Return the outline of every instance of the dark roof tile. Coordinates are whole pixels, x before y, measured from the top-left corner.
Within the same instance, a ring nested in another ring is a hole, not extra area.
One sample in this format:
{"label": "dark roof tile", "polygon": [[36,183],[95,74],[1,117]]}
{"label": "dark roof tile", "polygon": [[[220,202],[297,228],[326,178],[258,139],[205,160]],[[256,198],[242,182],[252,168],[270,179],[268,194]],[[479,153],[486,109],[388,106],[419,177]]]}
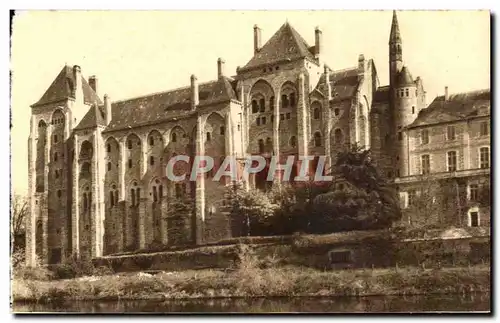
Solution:
{"label": "dark roof tile", "polygon": [[378,88],[374,94],[373,100],[373,104],[382,103],[387,103],[389,102],[390,86],[386,85],[388,86],[383,86]]}
{"label": "dark roof tile", "polygon": [[[190,86],[164,92],[156,93],[136,98],[116,102],[112,103],[112,119],[106,131],[111,131],[146,125],[170,120],[176,118],[184,118],[194,113],[191,109],[191,89]],[[225,101],[236,100],[236,95],[233,89],[230,79],[224,77],[214,81],[199,84],[199,105],[202,106]]]}
{"label": "dark roof tile", "polygon": [[425,109],[421,110],[417,118],[409,127],[409,128],[413,127],[456,121],[476,116],[486,116],[490,115],[490,104],[491,100],[490,89],[486,89],[469,92],[461,93],[450,95],[448,100],[446,102],[444,96],[436,97],[430,105]]}
{"label": "dark roof tile", "polygon": [[264,45],[242,69],[251,69],[262,65],[274,63],[288,59],[292,60],[300,58],[308,58],[314,61],[314,56],[311,51],[311,48],[303,38],[287,21]]}
{"label": "dark roof tile", "polygon": [[343,100],[348,98],[352,98],[355,94],[359,84],[358,74],[357,67],[334,71],[329,75],[332,91],[332,100]]}
{"label": "dark roof tile", "polygon": [[96,112],[96,106],[92,105],[88,111],[77,126],[76,125],[75,130],[94,128],[99,125],[101,126],[105,126],[105,120],[104,116],[103,107],[97,107],[98,111],[97,115]]}
{"label": "dark roof tile", "polygon": [[[74,80],[73,79],[73,72],[72,67],[65,65],[49,87],[39,100],[31,106],[38,106],[55,102],[70,98],[74,98],[73,89]],[[82,87],[84,98],[84,102],[88,104],[92,104],[96,102],[99,104],[103,104],[98,96],[90,86],[82,75]]]}

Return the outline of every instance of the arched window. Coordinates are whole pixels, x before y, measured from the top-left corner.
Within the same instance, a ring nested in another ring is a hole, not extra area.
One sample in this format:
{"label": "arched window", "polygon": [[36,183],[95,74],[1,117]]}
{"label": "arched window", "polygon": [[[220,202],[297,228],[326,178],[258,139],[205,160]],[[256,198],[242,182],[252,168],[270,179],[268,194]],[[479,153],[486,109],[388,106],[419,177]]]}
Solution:
{"label": "arched window", "polygon": [[290,146],[294,148],[295,148],[297,144],[296,137],[294,136],[293,135],[290,139]]}
{"label": "arched window", "polygon": [[158,200],[157,187],[155,186],[153,186],[153,201],[154,203],[158,202]]}
{"label": "arched window", "polygon": [[107,165],[107,170],[110,171],[112,166],[111,162],[108,162]]}
{"label": "arched window", "polygon": [[109,144],[107,144],[107,152],[110,153],[111,151],[111,145]]}
{"label": "arched window", "polygon": [[291,93],[290,94],[290,107],[294,108],[296,106],[296,102],[295,93],[293,92]]}
{"label": "arched window", "polygon": [[86,211],[87,211],[88,207],[87,193],[83,193],[83,210]]}
{"label": "arched window", "polygon": [[259,139],[258,142],[259,149],[259,153],[263,153],[264,151],[264,141],[263,139]]}
{"label": "arched window", "polygon": [[286,94],[283,94],[281,98],[281,104],[282,108],[286,108],[290,105],[289,104],[288,98]]}
{"label": "arched window", "polygon": [[171,136],[171,140],[172,142],[176,142],[177,140],[177,136],[175,132],[173,132]]}
{"label": "arched window", "polygon": [[113,207],[114,205],[114,195],[113,191],[110,191],[109,194],[110,206]]}
{"label": "arched window", "polygon": [[313,118],[317,120],[320,119],[320,109],[318,108],[316,108],[314,109]]}
{"label": "arched window", "polygon": [[163,186],[161,185],[159,185],[159,198],[161,199],[163,196]]}
{"label": "arched window", "polygon": [[340,109],[339,108],[335,108],[334,111],[335,116],[338,116],[340,113]]}
{"label": "arched window", "polygon": [[155,162],[154,157],[155,156],[150,156],[149,161],[150,161],[150,165],[153,166]]}
{"label": "arched window", "polygon": [[314,135],[314,143],[315,147],[320,147],[322,146],[321,139],[321,134],[318,132],[317,131]]}
{"label": "arched window", "polygon": [[220,128],[220,135],[223,136],[225,135],[225,128],[226,127],[222,126]]}
{"label": "arched window", "polygon": [[206,141],[211,141],[211,134],[212,133],[208,132],[206,134]]}
{"label": "arched window", "polygon": [[252,100],[252,113],[258,113],[259,111],[259,109],[258,104],[256,100]]}
{"label": "arched window", "polygon": [[341,129],[335,129],[334,133],[334,137],[335,143],[342,143],[343,139],[343,135]]}
{"label": "arched window", "polygon": [[265,102],[264,98],[261,98],[259,101],[260,110],[258,111],[262,112],[265,112]]}
{"label": "arched window", "polygon": [[130,191],[131,191],[131,202],[132,206],[135,206],[136,205],[136,201],[135,190],[133,187]]}
{"label": "arched window", "polygon": [[269,103],[270,111],[273,111],[274,109],[274,105],[275,97],[273,96],[271,96],[270,100],[269,98]]}
{"label": "arched window", "polygon": [[132,140],[129,139],[127,142],[128,149],[132,149]]}
{"label": "arched window", "polygon": [[154,145],[154,138],[155,137],[151,136],[149,138],[149,145],[152,146]]}
{"label": "arched window", "polygon": [[267,137],[266,140],[266,149],[271,150],[272,150],[272,141],[270,137]]}
{"label": "arched window", "polygon": [[58,154],[56,151],[54,154],[54,162],[57,162],[58,160]]}

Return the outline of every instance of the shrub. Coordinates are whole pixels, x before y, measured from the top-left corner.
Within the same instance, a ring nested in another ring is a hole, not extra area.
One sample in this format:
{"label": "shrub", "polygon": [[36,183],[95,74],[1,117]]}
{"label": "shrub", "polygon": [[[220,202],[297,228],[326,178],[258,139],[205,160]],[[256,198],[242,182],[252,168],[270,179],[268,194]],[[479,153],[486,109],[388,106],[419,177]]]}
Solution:
{"label": "shrub", "polygon": [[31,280],[38,281],[46,281],[52,279],[54,275],[51,271],[44,267],[39,266],[35,267],[19,266],[13,270],[13,277],[17,279]]}

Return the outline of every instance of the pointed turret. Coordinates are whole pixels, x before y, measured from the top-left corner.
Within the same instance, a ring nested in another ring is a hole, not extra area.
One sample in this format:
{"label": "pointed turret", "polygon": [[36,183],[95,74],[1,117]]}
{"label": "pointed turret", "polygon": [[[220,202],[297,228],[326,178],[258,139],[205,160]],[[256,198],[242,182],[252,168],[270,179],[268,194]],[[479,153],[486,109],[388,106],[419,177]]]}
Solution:
{"label": "pointed turret", "polygon": [[393,11],[393,15],[390,35],[389,42],[389,54],[390,76],[390,84],[393,88],[397,80],[397,76],[401,70],[403,66],[402,49],[402,41],[397,18],[396,11]]}
{"label": "pointed turret", "polygon": [[397,18],[397,15],[395,10],[393,10],[393,15],[391,29],[390,35],[389,44],[396,43],[400,43],[402,42],[400,33],[399,26]]}

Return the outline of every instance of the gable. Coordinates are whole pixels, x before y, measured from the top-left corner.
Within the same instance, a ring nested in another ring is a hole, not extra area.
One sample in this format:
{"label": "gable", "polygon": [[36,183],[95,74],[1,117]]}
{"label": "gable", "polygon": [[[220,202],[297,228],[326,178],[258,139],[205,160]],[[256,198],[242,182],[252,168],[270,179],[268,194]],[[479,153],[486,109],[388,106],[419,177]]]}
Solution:
{"label": "gable", "polygon": [[310,50],[314,47],[310,47],[299,33],[287,22],[274,34],[243,68],[244,69],[251,69],[263,65],[270,64],[286,60],[292,60],[300,58],[308,58],[314,61],[314,56]]}

